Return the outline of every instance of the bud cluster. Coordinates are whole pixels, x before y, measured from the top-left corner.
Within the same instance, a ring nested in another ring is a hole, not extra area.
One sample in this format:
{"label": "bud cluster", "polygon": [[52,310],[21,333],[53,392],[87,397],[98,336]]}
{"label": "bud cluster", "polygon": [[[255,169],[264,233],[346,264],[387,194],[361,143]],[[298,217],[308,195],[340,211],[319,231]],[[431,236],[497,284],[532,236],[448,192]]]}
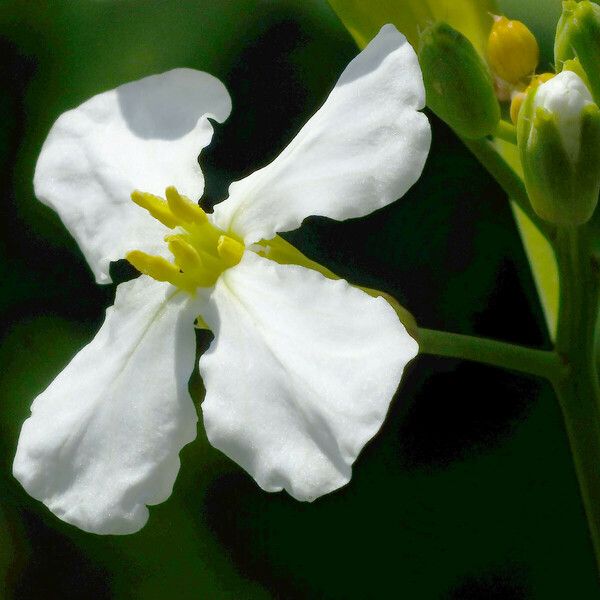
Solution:
{"label": "bud cluster", "polygon": [[517,128],[519,151],[528,195],[536,213],[548,222],[559,225],[582,225],[590,219],[596,207],[600,190],[600,110],[597,105],[600,95],[600,7],[587,0],[581,2],[563,1],[563,13],[558,23],[555,41],[555,60],[558,74],[544,82],[529,86],[522,107],[518,112]]}
{"label": "bud cluster", "polygon": [[544,220],[557,225],[581,225],[590,219],[597,205],[600,188],[600,29],[600,6],[588,0],[566,0],[557,28],[554,50],[557,71],[538,74],[539,50],[535,37],[523,23],[494,15],[485,58],[481,56],[467,38],[444,22],[433,23],[420,37],[419,56],[426,89],[428,106],[461,136],[468,139],[477,139],[515,128],[501,120],[501,114],[507,114],[516,126],[516,135],[525,184],[533,209]]}

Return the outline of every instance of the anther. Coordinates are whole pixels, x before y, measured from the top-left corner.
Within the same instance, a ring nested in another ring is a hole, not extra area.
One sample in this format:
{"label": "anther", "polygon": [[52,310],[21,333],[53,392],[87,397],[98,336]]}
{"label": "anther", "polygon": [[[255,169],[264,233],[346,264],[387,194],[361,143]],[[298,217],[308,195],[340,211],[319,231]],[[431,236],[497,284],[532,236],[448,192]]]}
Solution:
{"label": "anther", "polygon": [[179,265],[184,272],[192,272],[198,270],[202,265],[202,261],[200,255],[194,247],[179,236],[168,236],[166,239],[169,249],[173,255],[177,264]]}
{"label": "anther", "polygon": [[225,235],[221,235],[218,240],[217,245],[217,252],[219,255],[229,266],[233,266],[239,263],[243,255],[245,249],[244,245],[233,238]]}
{"label": "anther", "polygon": [[172,229],[178,225],[178,221],[176,217],[171,211],[167,203],[161,198],[152,194],[136,190],[131,194],[131,198],[134,203],[148,211],[153,217],[168,227]]}
{"label": "anther", "polygon": [[199,224],[207,221],[207,215],[198,205],[186,197],[180,194],[174,186],[170,186],[166,188],[165,192],[169,208],[176,217],[186,222]]}
{"label": "anther", "polygon": [[125,259],[139,271],[144,274],[149,276],[158,281],[169,282],[176,286],[180,284],[181,275],[177,266],[171,263],[162,257],[148,254],[137,249],[126,254]]}

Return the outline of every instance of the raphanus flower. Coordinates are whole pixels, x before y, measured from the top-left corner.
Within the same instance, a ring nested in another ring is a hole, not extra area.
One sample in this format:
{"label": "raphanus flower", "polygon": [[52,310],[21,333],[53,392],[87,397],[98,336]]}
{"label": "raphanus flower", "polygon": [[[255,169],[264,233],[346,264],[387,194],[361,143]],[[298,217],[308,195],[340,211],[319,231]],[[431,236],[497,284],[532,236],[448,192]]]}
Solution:
{"label": "raphanus flower", "polygon": [[212,139],[210,118],[222,123],[231,111],[231,101],[223,85],[211,75],[189,69],[179,69],[133,82],[99,95],[59,117],[44,144],[34,175],[35,191],[40,200],[56,210],[80,246],[99,283],[110,282],[109,263],[125,256],[145,274],[118,287],[115,302],[94,340],[79,352],[35,402],[21,433],[13,473],[31,495],[45,503],[59,518],[91,532],[121,534],[139,530],[148,519],[148,507],[169,497],[179,468],[179,450],[196,437],[197,415],[187,386],[195,361],[194,321],[199,318],[215,335],[198,366],[207,392],[201,408],[209,442],[245,468],[265,491],[286,490],[298,500],[312,500],[349,482],[352,464],[363,446],[379,430],[406,363],[414,357],[417,346],[386,301],[308,267],[313,264],[275,234],[297,228],[309,214],[341,219],[362,216],[401,197],[421,174],[430,144],[430,127],[423,113],[424,91],[417,58],[404,36],[388,25],[345,70],[327,100],[276,160],[250,176],[231,185],[228,198],[206,215],[194,201],[203,195],[203,179],[196,156]]}

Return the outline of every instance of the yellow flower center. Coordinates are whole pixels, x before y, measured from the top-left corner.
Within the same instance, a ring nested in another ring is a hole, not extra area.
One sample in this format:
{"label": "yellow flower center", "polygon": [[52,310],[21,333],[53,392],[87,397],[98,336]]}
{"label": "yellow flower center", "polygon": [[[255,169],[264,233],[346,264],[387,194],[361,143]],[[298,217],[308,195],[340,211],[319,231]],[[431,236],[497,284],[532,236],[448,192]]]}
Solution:
{"label": "yellow flower center", "polygon": [[[212,287],[224,270],[239,264],[246,249],[242,241],[234,234],[222,231],[211,223],[206,214],[198,205],[179,193],[172,185],[165,190],[166,200],[149,193],[134,191],[131,195],[132,200],[169,228],[177,231],[164,238],[174,258],[174,263],[162,257],[135,250],[127,253],[125,257],[137,270],[159,281],[168,282],[191,294],[199,287]],[[278,234],[271,239],[258,241],[251,249],[264,258],[283,265],[298,265],[318,272],[330,279],[337,280],[338,276],[325,267],[307,257]],[[414,318],[391,296],[377,290],[357,286],[372,297],[382,296],[387,300],[412,335],[416,338]],[[199,317],[195,323],[198,328],[208,328],[205,322]]]}
{"label": "yellow flower center", "polygon": [[197,287],[211,287],[223,271],[239,263],[245,250],[243,242],[231,234],[227,234],[212,224],[203,210],[194,202],[179,193],[173,186],[166,188],[166,199],[144,192],[134,191],[131,196],[133,201],[174,232],[164,238],[174,259],[173,263],[162,257],[148,254],[139,250],[134,250],[126,254],[125,258],[139,271],[159,281],[168,282],[192,294]]}

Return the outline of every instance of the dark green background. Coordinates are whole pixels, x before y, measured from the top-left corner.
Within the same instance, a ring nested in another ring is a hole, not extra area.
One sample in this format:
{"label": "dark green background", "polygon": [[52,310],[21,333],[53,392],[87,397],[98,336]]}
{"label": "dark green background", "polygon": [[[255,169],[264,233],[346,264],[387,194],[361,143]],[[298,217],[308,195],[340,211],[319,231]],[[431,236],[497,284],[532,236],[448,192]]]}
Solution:
{"label": "dark green background", "polygon": [[[9,473],[18,433],[31,401],[98,329],[115,288],[96,286],[82,256],[54,214],[34,200],[31,181],[37,153],[54,119],[89,96],[135,78],[183,65],[209,71],[223,80],[233,96],[234,111],[201,159],[207,178],[207,203],[224,198],[228,184],[274,158],[322,101],[356,48],[324,1],[62,1],[34,2],[4,0],[0,5],[0,164],[3,171],[0,246],[0,329],[0,597],[9,599],[366,598],[450,599],[591,598],[598,596],[593,560],[560,414],[551,390],[532,379],[460,361],[419,358],[410,366],[382,431],[360,456],[350,485],[310,505],[261,491],[241,469],[208,445],[201,427],[197,441],[182,451],[182,468],[171,499],[152,510],[149,524],[138,535],[100,538],[62,523],[24,492]],[[365,219],[341,223],[313,218],[289,237],[305,252],[354,282],[391,292],[414,313],[421,325],[544,347],[549,346],[528,266],[503,194],[444,126],[434,121],[434,144],[423,178],[403,200]],[[531,0],[530,9],[548,54],[557,1],[540,12],[540,1]],[[198,400],[201,385],[195,375],[190,382]],[[118,278],[131,276],[127,268],[117,265]],[[529,10],[517,2],[506,2],[515,10]]]}

